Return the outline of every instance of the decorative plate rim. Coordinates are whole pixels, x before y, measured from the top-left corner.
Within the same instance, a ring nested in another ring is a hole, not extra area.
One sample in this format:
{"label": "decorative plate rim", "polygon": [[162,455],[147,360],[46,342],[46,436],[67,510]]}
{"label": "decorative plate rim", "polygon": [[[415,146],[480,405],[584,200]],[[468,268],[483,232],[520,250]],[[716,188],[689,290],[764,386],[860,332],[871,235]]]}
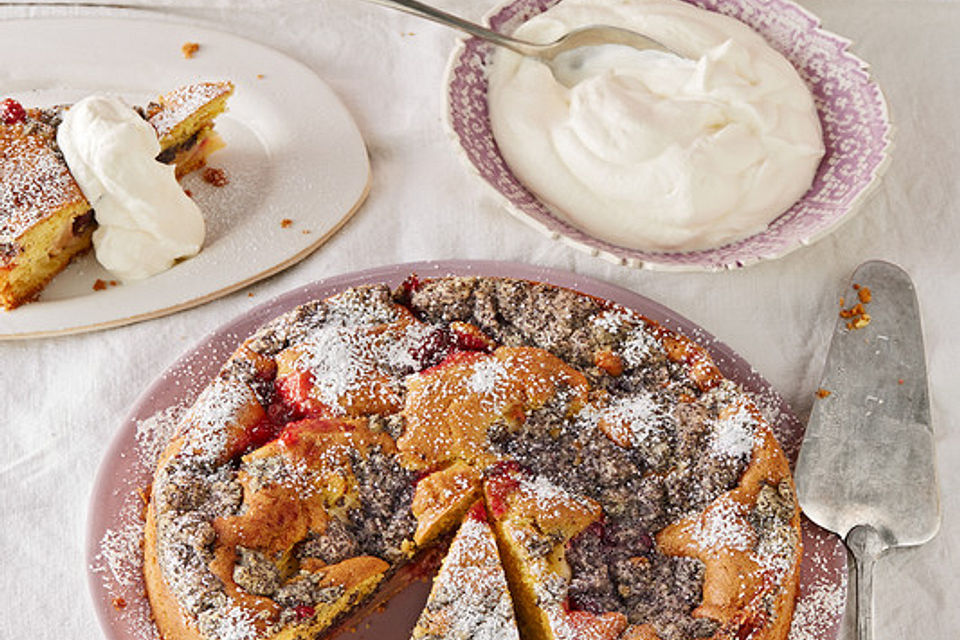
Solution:
{"label": "decorative plate rim", "polygon": [[[508,277],[537,281],[571,289],[625,306],[695,341],[708,350],[723,374],[747,390],[761,406],[774,415],[770,421],[792,464],[795,460],[804,428],[783,397],[741,356],[699,325],[655,300],[616,284],[564,270],[517,262],[484,260],[444,260],[393,264],[335,275],[297,287],[234,316],[196,342],[167,367],[144,390],[125,415],[101,459],[89,497],[84,541],[88,594],[107,640],[146,640],[135,626],[144,623],[142,586],[127,586],[125,591],[108,590],[103,575],[110,573],[100,547],[105,534],[142,517],[142,508],[137,491],[152,479],[153,469],[144,469],[137,455],[136,431],[140,422],[171,406],[195,398],[233,350],[258,326],[308,300],[327,297],[352,286],[385,282],[396,287],[412,272],[426,278],[450,275]],[[804,549],[797,602],[799,607],[805,596],[812,602],[817,599],[817,589],[836,591],[838,598],[846,598],[846,550],[838,537],[803,518],[802,526]],[[344,639],[378,639],[395,627],[403,604],[403,592],[387,602],[385,614],[369,618],[370,628],[361,625],[358,635],[344,634]],[[825,620],[803,621],[814,626],[824,640],[837,637],[844,607],[841,599],[836,613],[830,613]],[[139,594],[140,601],[129,600],[122,611],[113,605],[113,597],[126,597],[131,590]],[[193,377],[184,383],[176,376],[189,372]]]}

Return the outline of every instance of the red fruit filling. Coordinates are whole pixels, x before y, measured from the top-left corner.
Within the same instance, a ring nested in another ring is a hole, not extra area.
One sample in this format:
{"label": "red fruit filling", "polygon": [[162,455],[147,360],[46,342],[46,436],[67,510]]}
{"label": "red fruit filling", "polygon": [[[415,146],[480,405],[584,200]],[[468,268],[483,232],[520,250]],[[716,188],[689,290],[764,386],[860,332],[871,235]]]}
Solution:
{"label": "red fruit filling", "polygon": [[300,620],[305,619],[311,617],[316,613],[314,607],[307,605],[299,605],[294,608],[294,611]]}
{"label": "red fruit filling", "polygon": [[13,125],[26,119],[26,111],[20,103],[10,98],[0,101],[0,120],[6,125]]}

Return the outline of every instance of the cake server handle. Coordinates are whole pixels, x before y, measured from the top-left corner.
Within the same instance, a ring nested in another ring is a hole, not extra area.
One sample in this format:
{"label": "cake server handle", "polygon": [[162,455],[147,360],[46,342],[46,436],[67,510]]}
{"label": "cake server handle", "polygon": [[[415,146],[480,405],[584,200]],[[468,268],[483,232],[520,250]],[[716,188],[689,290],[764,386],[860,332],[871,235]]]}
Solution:
{"label": "cake server handle", "polygon": [[856,570],[856,640],[873,640],[873,581],[874,567],[877,560],[889,547],[879,532],[871,526],[861,525],[852,529],[847,536],[846,543],[855,558]]}

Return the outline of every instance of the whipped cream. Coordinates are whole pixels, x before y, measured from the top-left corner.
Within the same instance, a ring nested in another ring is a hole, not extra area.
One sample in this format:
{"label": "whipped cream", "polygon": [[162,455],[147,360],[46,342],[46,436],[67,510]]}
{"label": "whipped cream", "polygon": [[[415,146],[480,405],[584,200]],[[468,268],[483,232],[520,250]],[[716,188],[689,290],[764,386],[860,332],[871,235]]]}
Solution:
{"label": "whipped cream", "polygon": [[516,177],[563,218],[599,238],[626,247],[657,251],[694,250],[715,247],[757,233],[800,198],[811,184],[824,150],[819,120],[810,92],[790,63],[747,26],[731,18],[676,0],[565,0],[520,26],[515,36],[546,43],[579,26],[607,24],[640,31],[688,57],[611,45],[584,50],[583,65],[558,83],[546,65],[501,48],[496,51],[489,75],[489,109],[493,133],[501,152]]}
{"label": "whipped cream", "polygon": [[205,225],[199,208],[184,192],[175,177],[175,168],[154,160],[161,150],[156,131],[137,112],[116,97],[92,96],[79,101],[67,110],[57,132],[57,142],[69,168],[85,197],[92,205],[98,228],[93,235],[96,258],[103,266],[124,281],[143,279],[170,268],[177,259],[194,255],[199,252],[204,239]]}

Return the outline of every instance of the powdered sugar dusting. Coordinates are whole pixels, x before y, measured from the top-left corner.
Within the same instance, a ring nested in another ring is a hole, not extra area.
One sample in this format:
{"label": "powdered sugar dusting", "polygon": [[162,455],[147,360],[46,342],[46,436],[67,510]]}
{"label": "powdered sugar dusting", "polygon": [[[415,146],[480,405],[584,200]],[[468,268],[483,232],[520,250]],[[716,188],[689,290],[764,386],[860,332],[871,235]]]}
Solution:
{"label": "powdered sugar dusting", "polygon": [[759,424],[754,416],[745,405],[739,404],[729,414],[716,421],[711,432],[710,451],[712,455],[734,458],[742,458],[750,455],[757,443],[757,431]]}
{"label": "powdered sugar dusting", "polygon": [[143,469],[154,469],[162,453],[173,436],[185,412],[183,407],[175,405],[160,411],[137,424],[136,431],[136,453]]}
{"label": "powdered sugar dusting", "polygon": [[109,597],[113,598],[117,617],[126,623],[132,632],[131,640],[159,640],[159,635],[152,621],[150,608],[144,592],[143,574],[143,551],[145,490],[159,457],[176,428],[184,411],[183,406],[172,406],[136,423],[135,442],[132,452],[135,472],[124,478],[120,489],[125,495],[118,519],[120,526],[106,530],[100,541],[99,551],[90,568],[99,578]]}
{"label": "powdered sugar dusting", "polygon": [[366,330],[357,325],[342,327],[328,324],[316,330],[297,347],[299,354],[295,365],[298,370],[309,372],[313,379],[313,393],[335,415],[344,415],[342,400],[366,386],[373,397],[385,395],[390,404],[397,405],[401,402],[403,376],[421,368],[413,353],[435,328],[418,323],[396,324],[386,331]]}
{"label": "powdered sugar dusting", "polygon": [[788,640],[821,640],[829,635],[843,613],[847,589],[847,580],[844,572],[840,581],[818,580],[804,590],[796,604]]}
{"label": "powdered sugar dusting", "polygon": [[0,244],[12,243],[29,228],[44,218],[69,205],[86,202],[62,159],[38,133],[26,134],[27,127],[23,125],[7,128],[0,125]]}
{"label": "powdered sugar dusting", "polygon": [[724,550],[746,551],[750,550],[756,539],[755,533],[746,519],[746,508],[741,504],[731,499],[725,497],[718,500],[695,524],[692,533],[693,537],[699,544],[702,549],[715,553]]}
{"label": "powdered sugar dusting", "polygon": [[[245,610],[238,607],[228,607],[220,617],[215,618],[216,622],[204,629],[207,635],[222,640],[255,640],[258,636],[258,631],[253,617]],[[201,624],[203,627],[203,618],[201,614]]]}
{"label": "powdered sugar dusting", "polygon": [[631,446],[638,446],[652,438],[660,438],[665,431],[664,423],[672,420],[667,408],[663,402],[659,402],[648,392],[638,392],[631,395],[617,398],[609,405],[600,410],[598,419],[610,424],[614,424],[625,428],[629,438]]}
{"label": "powdered sugar dusting", "polygon": [[232,380],[216,379],[204,390],[180,427],[185,430],[190,445],[184,451],[202,461],[209,462],[215,461],[227,451],[229,426],[234,424],[247,408],[259,405],[252,391],[242,383]]}
{"label": "powdered sugar dusting", "polygon": [[513,606],[491,528],[487,523],[474,517],[468,517],[463,523],[451,546],[442,568],[435,580],[433,591],[413,637],[427,637],[466,638],[473,640],[514,640],[519,638],[513,614]]}
{"label": "powdered sugar dusting", "polygon": [[199,83],[180,87],[164,95],[160,98],[163,109],[149,119],[161,139],[168,134],[181,122],[211,101],[232,90],[230,83]]}
{"label": "powdered sugar dusting", "polygon": [[631,330],[630,334],[627,339],[623,344],[621,353],[624,360],[628,365],[633,367],[640,366],[653,352],[659,348],[659,340],[649,331],[645,325],[639,325]]}
{"label": "powdered sugar dusting", "polygon": [[509,372],[502,360],[495,358],[487,358],[478,362],[474,367],[473,371],[467,380],[467,388],[471,391],[480,394],[485,394],[492,395],[496,393],[498,387],[507,381],[509,377]]}
{"label": "powdered sugar dusting", "polygon": [[538,475],[531,479],[525,475],[520,484],[520,491],[533,497],[539,509],[546,514],[560,515],[572,505],[576,505],[589,510],[593,507],[586,498],[571,493],[553,483],[545,475]]}
{"label": "powdered sugar dusting", "polygon": [[635,323],[636,313],[615,305],[614,307],[606,310],[594,317],[592,321],[593,325],[611,334],[617,334],[622,328],[630,326]]}

